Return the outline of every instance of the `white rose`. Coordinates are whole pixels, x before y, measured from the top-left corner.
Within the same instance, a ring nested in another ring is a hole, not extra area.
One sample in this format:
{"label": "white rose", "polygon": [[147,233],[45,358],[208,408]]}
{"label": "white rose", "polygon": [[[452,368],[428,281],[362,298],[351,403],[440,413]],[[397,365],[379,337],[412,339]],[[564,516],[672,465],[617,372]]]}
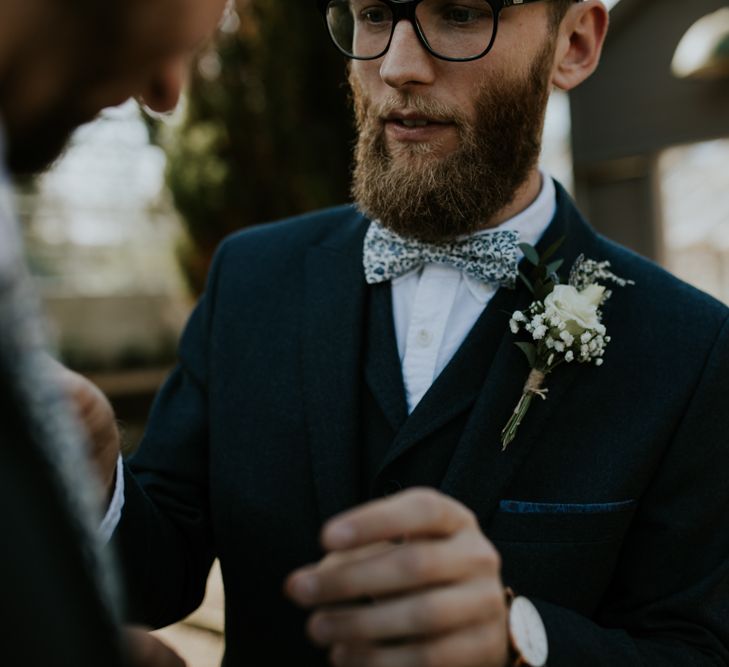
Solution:
{"label": "white rose", "polygon": [[553,322],[561,321],[565,323],[567,331],[573,336],[580,336],[587,330],[595,330],[600,324],[597,312],[598,308],[602,301],[605,288],[596,284],[591,284],[581,291],[570,285],[557,285],[544,301],[545,309],[545,315]]}

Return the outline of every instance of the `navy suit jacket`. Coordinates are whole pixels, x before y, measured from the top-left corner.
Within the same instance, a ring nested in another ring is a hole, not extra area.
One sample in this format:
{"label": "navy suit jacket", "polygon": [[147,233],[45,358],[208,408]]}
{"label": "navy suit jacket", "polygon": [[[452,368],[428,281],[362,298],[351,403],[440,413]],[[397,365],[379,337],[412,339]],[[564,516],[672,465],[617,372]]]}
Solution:
{"label": "navy suit jacket", "polygon": [[[463,345],[483,361],[479,378],[451,377],[447,396],[438,396],[437,382],[396,437],[385,465],[395,465],[407,454],[415,470],[407,478],[418,483],[418,452],[432,451],[443,425],[467,412],[462,438],[442,472],[441,490],[470,507],[502,555],[504,581],[536,602],[549,633],[551,667],[729,665],[729,309],[649,262],[595,234],[560,187],[557,214],[539,246],[566,237],[560,253],[568,268],[579,254],[611,262],[615,273],[635,281],[635,286],[616,289],[603,314],[611,339],[602,368],[579,364],[560,367],[548,380],[549,400],[535,401],[514,442],[502,453],[499,435],[518,399],[529,369],[508,328],[509,313],[530,303],[527,289],[499,290],[477,325],[482,338],[469,337]],[[311,647],[304,634],[305,615],[282,596],[282,581],[291,570],[322,557],[317,536],[324,520],[358,502],[360,405],[366,290],[361,261],[363,238],[369,222],[352,207],[341,207],[246,231],[227,239],[217,254],[206,291],[182,338],[179,365],[158,396],[144,441],[126,472],[126,503],[118,534],[135,617],[157,626],[176,621],[199,605],[212,558],[220,557],[226,589],[226,665],[326,664],[325,655]]]}

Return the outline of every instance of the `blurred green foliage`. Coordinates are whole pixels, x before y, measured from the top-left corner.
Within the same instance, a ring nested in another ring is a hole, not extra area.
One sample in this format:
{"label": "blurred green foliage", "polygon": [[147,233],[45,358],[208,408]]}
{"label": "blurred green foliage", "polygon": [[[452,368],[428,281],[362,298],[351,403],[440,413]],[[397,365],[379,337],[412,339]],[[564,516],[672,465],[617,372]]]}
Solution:
{"label": "blurred green foliage", "polygon": [[157,132],[156,138],[168,154],[168,185],[192,240],[179,253],[183,268],[194,293],[201,291],[213,251],[223,237],[236,229],[348,200],[351,153],[354,134],[349,106],[345,62],[331,43],[314,0],[237,0],[237,16],[229,16],[214,48],[201,56],[193,69],[184,123],[171,133]]}

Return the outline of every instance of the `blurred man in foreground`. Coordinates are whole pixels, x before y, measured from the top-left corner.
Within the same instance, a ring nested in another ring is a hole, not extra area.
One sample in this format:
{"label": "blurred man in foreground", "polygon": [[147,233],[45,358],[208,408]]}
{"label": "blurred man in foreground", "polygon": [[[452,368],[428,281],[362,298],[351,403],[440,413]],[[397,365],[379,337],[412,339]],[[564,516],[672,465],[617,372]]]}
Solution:
{"label": "blurred man in foreground", "polygon": [[[54,369],[45,354],[44,336],[35,296],[23,263],[20,236],[14,213],[9,177],[40,171],[58,156],[73,130],[105,108],[137,95],[158,112],[175,107],[189,58],[214,31],[223,10],[223,0],[0,0],[0,520],[4,535],[0,552],[1,607],[0,618],[0,663],[4,666],[113,667],[124,664],[177,667],[183,661],[140,629],[119,630],[121,607],[114,569],[101,545],[97,529],[100,499],[85,473],[84,438],[61,389],[54,382]],[[103,423],[100,431],[89,434],[98,441],[108,438],[115,448],[119,437],[109,421],[114,419],[105,401],[89,399],[89,387],[79,392],[89,410],[87,424]]]}
{"label": "blurred man in foreground", "polygon": [[184,334],[177,368],[156,401],[145,439],[117,483],[124,485],[125,501],[118,533],[136,615],[153,625],[174,622],[199,605],[212,558],[219,556],[226,588],[226,665],[340,665],[348,667],[543,667],[715,667],[729,664],[729,532],[726,527],[729,414],[729,309],[593,232],[565,191],[537,167],[545,109],[552,86],[570,90],[588,78],[598,63],[609,16],[600,1],[403,0],[320,0],[320,6],[337,47],[351,58],[351,79],[359,132],[353,190],[357,203],[240,233],[223,244],[212,267],[207,289]]}

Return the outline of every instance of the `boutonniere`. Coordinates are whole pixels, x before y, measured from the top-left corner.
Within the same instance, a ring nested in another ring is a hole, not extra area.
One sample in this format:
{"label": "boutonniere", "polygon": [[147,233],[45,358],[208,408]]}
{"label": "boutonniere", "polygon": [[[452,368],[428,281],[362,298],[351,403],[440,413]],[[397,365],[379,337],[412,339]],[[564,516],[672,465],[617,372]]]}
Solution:
{"label": "boutonniere", "polygon": [[511,333],[527,332],[532,341],[515,343],[526,356],[531,370],[516,408],[501,434],[502,452],[515,439],[518,430],[535,396],[546,401],[548,390],[545,385],[546,377],[564,363],[592,363],[601,367],[606,347],[611,339],[602,320],[602,307],[612,294],[603,283],[613,283],[622,287],[634,283],[619,277],[610,271],[610,262],[600,262],[580,256],[572,267],[567,284],[561,284],[557,271],[563,266],[563,260],[549,261],[565,239],[560,239],[540,257],[535,248],[527,244],[519,245],[529,263],[534,267],[531,279],[520,272],[520,277],[535,298],[526,311],[514,311],[510,321]]}

